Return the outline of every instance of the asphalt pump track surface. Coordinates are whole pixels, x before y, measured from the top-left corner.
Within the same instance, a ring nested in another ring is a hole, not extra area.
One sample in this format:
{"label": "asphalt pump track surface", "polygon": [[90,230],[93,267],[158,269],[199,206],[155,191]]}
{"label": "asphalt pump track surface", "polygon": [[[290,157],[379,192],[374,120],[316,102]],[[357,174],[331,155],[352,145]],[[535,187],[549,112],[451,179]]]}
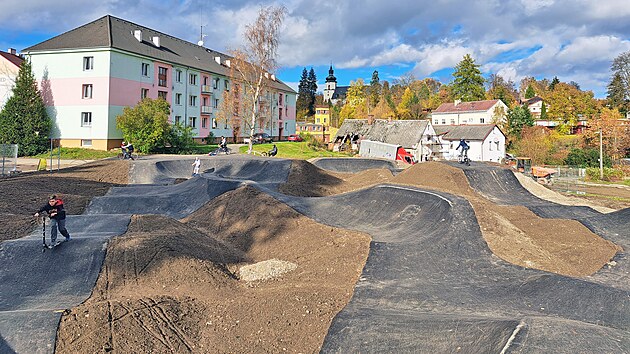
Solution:
{"label": "asphalt pump track surface", "polygon": [[[57,252],[40,253],[41,230],[23,239],[2,242],[0,256],[5,266],[0,272],[0,352],[52,352],[60,314],[54,310],[75,306],[87,298],[98,274],[109,237],[124,233],[131,214],[160,214],[178,217],[192,213],[197,205],[244,184],[251,185],[285,203],[301,213],[323,224],[368,232],[372,237],[369,256],[350,303],[334,318],[321,352],[426,352],[531,353],[550,352],[573,353],[630,353],[630,293],[627,288],[628,277],[618,270],[627,268],[625,256],[618,259],[619,265],[610,275],[595,279],[578,279],[512,265],[493,255],[484,241],[471,206],[464,198],[445,193],[387,184],[329,197],[293,197],[279,193],[277,185],[287,180],[291,161],[231,155],[203,160],[204,173],[182,183],[172,184],[190,176],[192,160],[135,161],[131,181],[147,184],[113,188],[107,195],[94,199],[84,215],[69,217],[68,225],[77,239]],[[628,210],[605,215],[593,211],[575,210],[588,214],[584,221],[581,214],[570,214],[572,208],[560,209],[525,193],[519,195],[508,192],[519,187],[517,180],[498,172],[506,184],[494,189],[478,172],[492,174],[493,169],[473,163],[465,172],[472,186],[482,194],[508,205],[525,205],[541,216],[558,215],[573,216],[593,228],[602,228],[600,235],[627,248]],[[348,162],[340,160],[340,170],[348,169]],[[334,170],[334,161],[327,161],[329,169]]]}

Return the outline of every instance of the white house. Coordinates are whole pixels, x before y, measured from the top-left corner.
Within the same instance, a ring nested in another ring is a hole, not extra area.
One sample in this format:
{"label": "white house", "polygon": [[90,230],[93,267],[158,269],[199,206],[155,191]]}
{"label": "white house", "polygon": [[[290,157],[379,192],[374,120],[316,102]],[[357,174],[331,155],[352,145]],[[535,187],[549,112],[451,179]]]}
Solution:
{"label": "white house", "polygon": [[337,133],[334,142],[337,149],[344,143],[359,144],[362,139],[400,146],[404,148],[407,152],[414,156],[416,161],[426,161],[434,158],[440,147],[434,128],[428,120],[386,120],[382,119],[368,120],[345,119],[342,124]]}
{"label": "white house", "polygon": [[15,80],[19,72],[19,68],[24,59],[16,55],[16,50],[12,48],[9,48],[8,52],[4,52],[0,51],[0,109],[3,107],[11,96]]}
{"label": "white house", "polygon": [[506,121],[507,117],[508,108],[500,99],[491,100],[464,102],[457,100],[453,103],[444,103],[431,113],[431,119],[434,126],[443,125],[489,124],[495,124]]}
{"label": "white house", "polygon": [[456,160],[462,150],[456,150],[462,138],[469,144],[468,157],[473,161],[501,162],[505,155],[505,134],[495,125],[491,124],[489,125],[464,125],[442,126],[436,126],[435,130],[441,140],[442,146],[440,151],[442,159],[451,160]]}
{"label": "white house", "polygon": [[543,100],[540,96],[536,96],[534,97],[529,99],[525,101],[525,103],[530,111],[533,118],[537,120],[541,118],[542,108],[543,104]]}

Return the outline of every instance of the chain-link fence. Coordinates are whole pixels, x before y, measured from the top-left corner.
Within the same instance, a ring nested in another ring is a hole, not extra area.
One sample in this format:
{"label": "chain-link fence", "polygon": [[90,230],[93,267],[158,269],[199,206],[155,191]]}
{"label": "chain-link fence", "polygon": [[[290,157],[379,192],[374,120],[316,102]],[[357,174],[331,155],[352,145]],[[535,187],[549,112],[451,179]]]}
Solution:
{"label": "chain-link fence", "polygon": [[557,166],[553,167],[556,171],[553,176],[553,184],[549,185],[553,189],[560,192],[580,194],[581,195],[585,194],[585,184],[586,169],[573,166]]}
{"label": "chain-link fence", "polygon": [[0,160],[1,158],[0,165],[1,163],[0,169],[1,175],[7,175],[13,173],[17,171],[17,164],[18,144],[0,144]]}

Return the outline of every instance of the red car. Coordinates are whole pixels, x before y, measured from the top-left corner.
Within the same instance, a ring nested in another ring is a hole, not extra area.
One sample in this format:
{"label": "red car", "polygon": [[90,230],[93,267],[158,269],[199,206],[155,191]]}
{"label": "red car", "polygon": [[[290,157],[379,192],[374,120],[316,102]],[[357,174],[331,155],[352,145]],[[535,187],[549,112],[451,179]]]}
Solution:
{"label": "red car", "polygon": [[287,138],[288,141],[300,142],[303,141],[303,140],[300,135],[296,134],[291,134],[293,135],[289,135]]}

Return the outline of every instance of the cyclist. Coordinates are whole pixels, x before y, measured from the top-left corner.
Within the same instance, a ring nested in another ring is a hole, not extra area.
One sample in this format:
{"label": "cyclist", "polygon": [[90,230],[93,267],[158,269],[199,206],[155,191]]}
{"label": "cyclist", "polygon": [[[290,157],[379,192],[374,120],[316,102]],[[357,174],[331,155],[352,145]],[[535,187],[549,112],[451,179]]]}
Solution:
{"label": "cyclist", "polygon": [[268,156],[274,156],[276,155],[278,151],[276,145],[274,144],[272,148],[268,153]]}
{"label": "cyclist", "polygon": [[126,145],[124,141],[121,145],[121,147],[123,154],[123,159],[125,159],[129,158],[133,160],[135,160],[133,156],[134,149],[133,144],[129,142]]}
{"label": "cyclist", "polygon": [[222,135],[219,145],[219,151],[228,152],[227,145],[227,139],[223,136]]}
{"label": "cyclist", "polygon": [[462,140],[461,138],[459,144],[456,149],[457,150],[459,150],[461,147],[461,158],[460,162],[462,163],[466,163],[468,162],[468,158],[467,153],[470,147],[469,146],[466,141],[462,138]]}

